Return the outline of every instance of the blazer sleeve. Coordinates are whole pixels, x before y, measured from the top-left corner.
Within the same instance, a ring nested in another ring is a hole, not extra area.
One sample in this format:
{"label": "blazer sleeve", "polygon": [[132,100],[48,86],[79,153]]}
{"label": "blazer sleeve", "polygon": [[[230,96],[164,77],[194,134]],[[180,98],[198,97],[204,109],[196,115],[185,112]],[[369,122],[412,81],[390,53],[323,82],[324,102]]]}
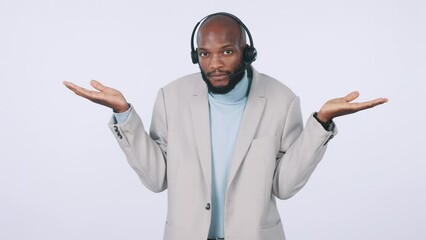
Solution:
{"label": "blazer sleeve", "polygon": [[142,120],[133,108],[127,120],[123,123],[117,124],[113,115],[109,123],[109,127],[116,138],[122,150],[125,154],[128,162],[137,174],[144,185],[153,192],[161,192],[167,188],[166,168],[167,130],[167,124],[163,93],[162,88],[158,93],[153,112],[150,135],[145,130]]}
{"label": "blazer sleeve", "polygon": [[326,131],[320,123],[311,115],[306,123],[305,128],[303,128],[303,124],[299,98],[296,96],[293,100],[289,108],[281,141],[280,150],[274,175],[273,184],[273,193],[280,199],[288,199],[298,192],[306,183],[323,156],[326,150],[328,141],[338,132],[335,126],[330,131]]}

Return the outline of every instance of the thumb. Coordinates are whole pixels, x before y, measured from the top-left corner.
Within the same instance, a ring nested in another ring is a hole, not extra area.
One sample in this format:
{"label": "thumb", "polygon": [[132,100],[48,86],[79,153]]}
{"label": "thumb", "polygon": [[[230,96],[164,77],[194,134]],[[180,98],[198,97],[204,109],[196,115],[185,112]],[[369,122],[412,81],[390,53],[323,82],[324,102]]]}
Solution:
{"label": "thumb", "polygon": [[98,90],[102,92],[106,90],[108,87],[105,86],[99,82],[95,80],[91,80],[90,85],[91,83],[91,86]]}
{"label": "thumb", "polygon": [[360,96],[358,95],[360,95],[358,91],[354,91],[350,93],[344,97],[343,98],[346,102],[350,102],[354,100]]}

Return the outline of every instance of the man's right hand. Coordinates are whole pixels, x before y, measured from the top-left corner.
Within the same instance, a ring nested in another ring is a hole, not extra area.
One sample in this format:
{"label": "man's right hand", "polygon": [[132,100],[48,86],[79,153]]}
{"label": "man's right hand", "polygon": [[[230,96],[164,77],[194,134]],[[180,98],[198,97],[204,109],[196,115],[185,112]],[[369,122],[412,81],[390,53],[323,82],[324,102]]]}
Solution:
{"label": "man's right hand", "polygon": [[127,111],[129,107],[129,105],[124,97],[121,92],[117,90],[103,85],[95,80],[92,80],[90,83],[92,87],[99,91],[94,91],[83,88],[74,84],[70,82],[64,81],[63,84],[72,91],[76,94],[87,99],[91,101],[105,106],[111,108],[114,112],[119,113]]}

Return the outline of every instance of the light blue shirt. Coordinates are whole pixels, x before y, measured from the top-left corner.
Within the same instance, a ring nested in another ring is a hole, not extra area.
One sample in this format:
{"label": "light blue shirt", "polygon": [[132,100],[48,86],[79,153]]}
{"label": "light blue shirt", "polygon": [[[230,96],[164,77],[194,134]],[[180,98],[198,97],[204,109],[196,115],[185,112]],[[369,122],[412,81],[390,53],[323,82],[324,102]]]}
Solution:
{"label": "light blue shirt", "polygon": [[249,84],[249,80],[246,73],[244,77],[236,86],[233,90],[226,94],[217,94],[209,93],[210,122],[212,149],[212,216],[209,234],[209,238],[224,238],[224,215],[227,187],[229,173],[232,163],[235,145],[241,121],[246,103]]}

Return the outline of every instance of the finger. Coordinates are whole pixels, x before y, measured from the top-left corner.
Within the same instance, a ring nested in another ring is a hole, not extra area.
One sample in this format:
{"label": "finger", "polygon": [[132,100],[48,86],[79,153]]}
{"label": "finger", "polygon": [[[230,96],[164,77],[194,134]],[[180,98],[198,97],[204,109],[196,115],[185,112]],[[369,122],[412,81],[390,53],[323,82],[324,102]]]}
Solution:
{"label": "finger", "polygon": [[91,80],[90,82],[91,86],[98,90],[102,92],[106,91],[109,88],[105,86],[99,82],[95,80]]}
{"label": "finger", "polygon": [[72,83],[67,81],[63,81],[63,84],[67,87],[71,86],[72,85],[74,84]]}
{"label": "finger", "polygon": [[370,107],[374,107],[378,105],[384,104],[384,103],[388,102],[388,99],[386,98],[379,98],[369,101]]}
{"label": "finger", "polygon": [[352,103],[354,104],[354,108],[358,111],[374,107],[378,105],[380,105],[385,103],[389,100],[386,98],[379,98],[365,102],[357,103]]}
{"label": "finger", "polygon": [[63,84],[69,89],[75,92],[78,91],[79,88],[82,88],[70,82],[64,81],[63,80]]}
{"label": "finger", "polygon": [[343,98],[346,102],[350,102],[354,100],[360,96],[358,95],[360,95],[358,91],[354,91],[350,93],[344,97]]}
{"label": "finger", "polygon": [[94,91],[89,90],[74,84],[73,83],[64,81],[64,85],[71,90],[76,94],[80,96],[88,99],[93,101],[93,100],[102,98],[102,97],[101,93]]}

